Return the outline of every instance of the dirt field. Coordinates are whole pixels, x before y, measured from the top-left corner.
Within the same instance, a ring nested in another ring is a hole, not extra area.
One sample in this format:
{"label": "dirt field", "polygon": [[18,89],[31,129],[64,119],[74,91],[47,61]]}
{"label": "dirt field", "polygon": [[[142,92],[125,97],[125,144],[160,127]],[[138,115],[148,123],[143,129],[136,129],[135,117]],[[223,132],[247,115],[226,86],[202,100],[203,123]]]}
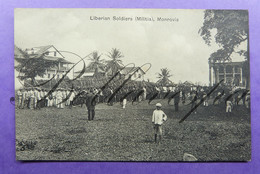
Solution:
{"label": "dirt field", "polygon": [[127,104],[127,109],[124,111],[118,103],[113,106],[108,106],[104,104],[98,104],[96,108],[96,116],[94,121],[87,121],[87,110],[85,106],[82,108],[77,106],[70,109],[44,108],[40,110],[27,110],[29,109],[16,110],[16,149],[17,160],[62,160],[113,161],[182,161],[184,152],[194,155],[200,161],[249,161],[251,158],[251,142],[250,115],[248,110],[243,106],[238,106],[234,108],[233,115],[229,116],[226,115],[224,106],[210,106],[206,108],[200,106],[196,115],[192,114],[181,124],[177,122],[190,110],[190,105],[186,106],[181,105],[179,112],[174,112],[174,106],[167,105],[166,100],[161,102],[168,119],[163,126],[163,139],[161,144],[154,143],[153,126],[151,122],[152,112],[157,101],[152,101],[153,105],[148,105],[147,101],[143,101],[137,104]]}

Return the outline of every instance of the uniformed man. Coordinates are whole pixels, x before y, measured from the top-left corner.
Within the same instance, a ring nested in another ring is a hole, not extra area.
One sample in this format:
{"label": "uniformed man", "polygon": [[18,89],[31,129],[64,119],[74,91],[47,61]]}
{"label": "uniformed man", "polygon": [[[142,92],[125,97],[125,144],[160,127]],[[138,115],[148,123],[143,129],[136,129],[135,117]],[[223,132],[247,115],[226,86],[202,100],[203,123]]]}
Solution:
{"label": "uniformed man", "polygon": [[59,88],[56,93],[56,101],[57,103],[56,104],[57,108],[62,108],[62,98],[63,98],[61,89]]}
{"label": "uniformed man", "polygon": [[87,93],[86,100],[86,104],[88,111],[88,119],[89,121],[93,120],[95,116],[95,112],[96,98],[94,94],[93,95],[93,91],[92,88],[88,94]]}
{"label": "uniformed man", "polygon": [[178,112],[179,110],[179,106],[180,96],[180,92],[176,91],[175,90],[176,94],[174,97],[174,101],[175,111]]}
{"label": "uniformed man", "polygon": [[23,93],[22,89],[20,89],[17,91],[18,103],[18,108],[20,109],[22,106],[22,91]]}

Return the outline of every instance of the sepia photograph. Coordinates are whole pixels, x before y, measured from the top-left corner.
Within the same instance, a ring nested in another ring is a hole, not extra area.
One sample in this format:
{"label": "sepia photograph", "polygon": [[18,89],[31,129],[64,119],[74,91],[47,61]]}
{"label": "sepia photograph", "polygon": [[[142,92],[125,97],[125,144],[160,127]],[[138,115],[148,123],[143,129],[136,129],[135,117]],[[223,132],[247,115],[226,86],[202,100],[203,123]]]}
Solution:
{"label": "sepia photograph", "polygon": [[238,161],[251,161],[250,70],[248,10],[144,9],[44,8],[16,8],[14,12],[14,58],[15,102],[15,135],[16,160],[23,161],[133,161],[148,162],[159,161],[163,162]]}

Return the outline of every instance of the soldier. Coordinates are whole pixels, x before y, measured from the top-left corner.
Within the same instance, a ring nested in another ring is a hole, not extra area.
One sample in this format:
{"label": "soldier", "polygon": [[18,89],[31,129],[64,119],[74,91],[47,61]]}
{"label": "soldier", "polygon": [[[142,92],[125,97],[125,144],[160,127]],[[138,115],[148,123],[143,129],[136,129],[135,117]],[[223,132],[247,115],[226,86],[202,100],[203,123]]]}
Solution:
{"label": "soldier", "polygon": [[112,98],[109,97],[112,96],[113,92],[113,90],[111,86],[108,91],[109,96],[108,99],[110,98],[110,100],[108,104],[108,105],[112,106],[114,101],[114,98],[115,96]]}
{"label": "soldier", "polygon": [[20,89],[17,91],[18,103],[18,108],[20,109],[22,106],[22,89]]}
{"label": "soldier", "polygon": [[57,108],[63,108],[62,105],[62,98],[63,98],[61,89],[58,89],[56,95],[56,99],[57,105],[56,103]]}
{"label": "soldier", "polygon": [[95,94],[94,96],[93,92],[92,88],[88,94],[87,93],[86,100],[86,104],[88,111],[88,119],[89,121],[94,120],[95,114],[96,96],[95,98]]}
{"label": "soldier", "polygon": [[43,107],[47,106],[47,99],[43,97],[45,97],[45,90],[42,88],[40,92],[40,96],[42,100],[41,108],[42,107]]}
{"label": "soldier", "polygon": [[[191,97],[191,109],[192,109],[196,106],[198,98],[198,94],[197,91],[193,91],[195,92],[192,92]],[[194,111],[194,114],[196,114],[196,108]]]}
{"label": "soldier", "polygon": [[175,91],[177,92],[175,97],[174,98],[175,111],[178,112],[179,108],[180,94],[180,92]]}
{"label": "soldier", "polygon": [[[69,89],[66,89],[66,98],[69,97],[70,91]],[[67,99],[65,104],[66,106],[70,106],[70,101],[71,100]]]}
{"label": "soldier", "polygon": [[52,92],[52,106],[57,107],[57,100],[56,96],[57,96],[58,89]]}
{"label": "soldier", "polygon": [[26,102],[27,93],[26,89],[22,89],[22,98],[21,105],[21,109],[23,109],[26,104],[25,102]]}
{"label": "soldier", "polygon": [[65,106],[65,101],[64,101],[66,98],[66,90],[62,88],[61,90],[62,94],[62,99],[61,108],[64,108]]}
{"label": "soldier", "polygon": [[183,89],[182,94],[182,102],[184,105],[186,98],[185,89],[184,91]]}
{"label": "soldier", "polygon": [[206,107],[208,106],[208,98],[206,92],[203,92],[203,100],[204,98],[203,106]]}
{"label": "soldier", "polygon": [[73,105],[74,97],[75,99],[75,94],[74,89],[71,89],[69,99],[68,100],[70,104],[69,105],[70,110],[71,109]]}
{"label": "soldier", "polygon": [[233,104],[232,103],[232,99],[231,98],[227,100],[226,103],[226,112],[228,116],[231,116],[232,108]]}
{"label": "soldier", "polygon": [[34,92],[35,99],[34,104],[34,109],[40,109],[42,104],[43,100],[41,100],[41,90],[38,88],[36,88]]}
{"label": "soldier", "polygon": [[249,111],[251,106],[250,99],[250,92],[248,92],[245,98],[245,105],[247,109],[248,107]]}
{"label": "soldier", "polygon": [[31,88],[28,93],[29,95],[29,106],[28,104],[29,108],[30,109],[34,109],[34,105],[35,99],[34,93],[35,89],[33,88]]}
{"label": "soldier", "polygon": [[[53,106],[53,93],[51,93],[47,98],[47,107],[49,107]],[[46,96],[48,93],[46,89],[45,94]]]}
{"label": "soldier", "polygon": [[30,99],[29,89],[26,89],[23,94],[24,104],[23,105],[23,109],[25,107],[29,109],[29,105]]}

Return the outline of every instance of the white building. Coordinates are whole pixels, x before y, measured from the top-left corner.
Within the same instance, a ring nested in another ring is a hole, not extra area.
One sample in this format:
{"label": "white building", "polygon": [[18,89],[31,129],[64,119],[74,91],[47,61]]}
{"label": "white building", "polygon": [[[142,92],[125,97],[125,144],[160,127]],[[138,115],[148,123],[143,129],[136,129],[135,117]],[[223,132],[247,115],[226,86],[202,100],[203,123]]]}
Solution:
{"label": "white building", "polygon": [[131,80],[138,81],[144,81],[144,76],[145,72],[141,69],[143,68],[137,67],[126,67],[120,71],[120,74],[124,76],[126,80],[130,75],[132,75],[131,78]]}
{"label": "white building", "polygon": [[[49,45],[47,46],[35,47],[23,50],[25,52],[28,54],[29,58],[36,59],[40,57],[41,55],[45,56],[43,58],[47,61],[54,61],[58,63],[58,65],[54,67],[46,69],[44,74],[43,77],[38,76],[34,78],[37,80],[47,80],[53,77],[53,75],[55,79],[60,78],[70,69],[70,65],[74,63],[68,62],[70,61],[65,60],[65,58],[53,45]],[[20,50],[15,45],[15,60],[20,59],[26,59]],[[18,75],[22,76],[23,74],[20,73],[16,71],[15,76],[17,77]],[[67,76],[70,77],[72,77],[72,69]],[[15,61],[15,65],[19,64],[17,63],[19,62]]]}

